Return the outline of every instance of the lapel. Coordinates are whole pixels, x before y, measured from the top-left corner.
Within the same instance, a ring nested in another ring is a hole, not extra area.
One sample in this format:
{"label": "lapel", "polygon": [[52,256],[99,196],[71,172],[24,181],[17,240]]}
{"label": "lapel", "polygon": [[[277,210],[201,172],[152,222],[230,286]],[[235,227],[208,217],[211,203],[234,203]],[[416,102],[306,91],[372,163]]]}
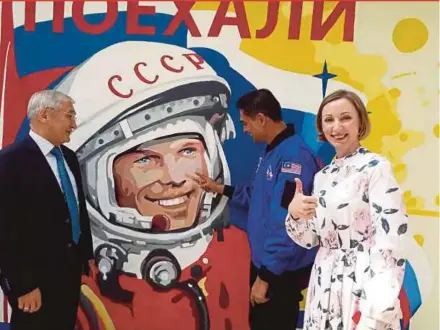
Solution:
{"label": "lapel", "polygon": [[26,150],[26,156],[33,160],[31,161],[32,171],[29,173],[39,173],[36,179],[41,185],[45,187],[45,191],[51,194],[51,196],[60,199],[64,204],[64,196],[57,180],[45,157],[38,146],[32,138],[29,135],[24,138],[22,142]]}
{"label": "lapel", "polygon": [[[67,205],[61,188],[56,178],[45,157],[38,146],[32,138],[29,135],[24,138],[22,142],[26,150],[26,156],[32,158],[32,168],[27,171],[29,173],[38,173],[38,177],[37,179],[40,184],[45,187],[45,194],[48,193],[54,198],[54,203],[58,198],[58,202],[63,204],[67,211]],[[86,210],[82,201],[84,197],[82,187],[82,183],[80,173],[80,169],[77,164],[74,153],[69,151],[65,146],[61,146],[65,160],[75,178],[78,194],[80,214],[87,211]]]}

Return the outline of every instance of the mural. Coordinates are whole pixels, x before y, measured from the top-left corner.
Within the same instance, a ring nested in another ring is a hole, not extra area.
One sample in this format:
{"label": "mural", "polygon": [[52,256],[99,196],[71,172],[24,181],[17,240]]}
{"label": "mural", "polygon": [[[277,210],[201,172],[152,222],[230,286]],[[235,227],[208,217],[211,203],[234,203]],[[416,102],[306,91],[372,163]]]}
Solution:
{"label": "mural", "polygon": [[[0,147],[22,138],[30,128],[25,116],[27,100],[34,91],[46,88],[58,89],[74,98],[78,125],[68,146],[76,152],[80,161],[91,219],[97,269],[83,280],[77,330],[127,330],[146,329],[247,330],[249,251],[246,235],[246,211],[223,197],[201,191],[188,177],[196,171],[203,172],[221,183],[236,184],[250,182],[262,145],[256,145],[242,132],[235,107],[236,99],[253,88],[269,88],[281,102],[285,121],[294,123],[297,131],[326,165],[335,153],[328,144],[318,142],[314,126],[315,114],[324,95],[341,87],[358,92],[367,104],[372,122],[372,134],[365,142],[365,146],[388,157],[393,164],[398,181],[404,188],[412,235],[407,242],[409,261],[401,294],[403,329],[437,329],[438,299],[430,292],[437,290],[439,191],[431,182],[438,178],[438,84],[436,71],[438,67],[438,3],[273,2],[267,3],[215,2],[45,2],[34,3],[2,3],[0,47]],[[10,313],[7,297],[2,297],[0,320],[7,330]],[[421,172],[420,157],[427,159]]]}

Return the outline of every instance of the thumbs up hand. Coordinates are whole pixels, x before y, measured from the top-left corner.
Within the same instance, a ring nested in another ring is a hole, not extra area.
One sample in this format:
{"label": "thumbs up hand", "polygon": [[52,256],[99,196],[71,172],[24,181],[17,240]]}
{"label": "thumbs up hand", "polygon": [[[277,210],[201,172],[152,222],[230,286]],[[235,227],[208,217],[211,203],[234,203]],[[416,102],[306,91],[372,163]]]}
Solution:
{"label": "thumbs up hand", "polygon": [[296,187],[295,190],[295,196],[297,193],[302,194],[303,194],[303,186],[301,180],[297,178],[295,178]]}
{"label": "thumbs up hand", "polygon": [[289,213],[294,220],[305,219],[310,219],[315,215],[315,211],[318,205],[318,201],[317,197],[311,196],[307,196],[303,194],[303,186],[301,180],[297,178],[295,178],[296,185],[294,198],[292,200],[289,205],[288,210]]}

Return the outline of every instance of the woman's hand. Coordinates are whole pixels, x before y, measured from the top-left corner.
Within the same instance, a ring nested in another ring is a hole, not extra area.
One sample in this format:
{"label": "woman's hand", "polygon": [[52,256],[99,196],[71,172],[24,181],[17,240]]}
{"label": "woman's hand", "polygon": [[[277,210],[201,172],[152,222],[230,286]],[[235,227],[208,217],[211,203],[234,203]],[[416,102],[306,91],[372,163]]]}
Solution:
{"label": "woman's hand", "polygon": [[290,203],[288,209],[289,214],[294,220],[305,219],[310,219],[315,215],[315,211],[318,205],[318,198],[313,196],[307,196],[303,194],[302,184],[301,179],[295,178],[296,185],[294,197]]}

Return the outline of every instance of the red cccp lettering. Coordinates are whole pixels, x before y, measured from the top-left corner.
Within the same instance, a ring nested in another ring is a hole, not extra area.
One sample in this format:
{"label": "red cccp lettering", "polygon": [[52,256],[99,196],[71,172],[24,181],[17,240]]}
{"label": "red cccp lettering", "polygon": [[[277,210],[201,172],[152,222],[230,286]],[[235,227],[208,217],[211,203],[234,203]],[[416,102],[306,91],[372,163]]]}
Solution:
{"label": "red cccp lettering", "polygon": [[[159,71],[165,72],[168,71],[176,74],[180,74],[185,71],[185,68],[189,68],[192,66],[197,70],[203,70],[204,68],[205,60],[199,55],[195,53],[180,54],[185,59],[183,61],[177,61],[172,55],[165,55],[161,56],[159,61],[160,65]],[[113,75],[107,80],[108,87],[112,94],[120,98],[129,98],[134,95],[135,89],[133,86],[128,86],[124,85],[124,77],[120,75]],[[148,64],[145,62],[137,62],[133,67],[132,72],[138,81],[148,85],[152,85],[158,83],[160,80],[160,72],[149,71],[147,68]],[[141,67],[145,68],[141,71]]]}

